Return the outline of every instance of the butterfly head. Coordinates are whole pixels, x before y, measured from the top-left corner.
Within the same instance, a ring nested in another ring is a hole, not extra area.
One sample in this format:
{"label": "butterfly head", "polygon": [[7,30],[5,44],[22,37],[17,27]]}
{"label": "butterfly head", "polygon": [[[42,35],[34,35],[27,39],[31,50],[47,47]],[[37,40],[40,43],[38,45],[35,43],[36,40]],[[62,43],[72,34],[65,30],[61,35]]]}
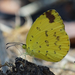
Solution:
{"label": "butterfly head", "polygon": [[27,45],[25,44],[23,44],[22,47],[24,49],[26,49]]}

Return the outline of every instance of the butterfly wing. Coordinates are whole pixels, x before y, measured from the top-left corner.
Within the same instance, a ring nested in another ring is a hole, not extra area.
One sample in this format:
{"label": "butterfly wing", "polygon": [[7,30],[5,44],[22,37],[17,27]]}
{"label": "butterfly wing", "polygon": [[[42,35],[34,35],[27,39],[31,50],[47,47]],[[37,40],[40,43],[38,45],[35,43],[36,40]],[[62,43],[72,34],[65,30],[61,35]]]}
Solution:
{"label": "butterfly wing", "polygon": [[48,10],[48,11],[44,13],[38,18],[37,19],[34,23],[29,31],[28,35],[27,36],[26,42],[27,48],[26,50],[29,55],[42,59],[48,61],[56,62],[61,60],[67,53],[69,50],[69,44],[70,46],[69,38],[66,32],[65,33],[65,29],[64,26],[63,21],[59,15],[55,10]]}

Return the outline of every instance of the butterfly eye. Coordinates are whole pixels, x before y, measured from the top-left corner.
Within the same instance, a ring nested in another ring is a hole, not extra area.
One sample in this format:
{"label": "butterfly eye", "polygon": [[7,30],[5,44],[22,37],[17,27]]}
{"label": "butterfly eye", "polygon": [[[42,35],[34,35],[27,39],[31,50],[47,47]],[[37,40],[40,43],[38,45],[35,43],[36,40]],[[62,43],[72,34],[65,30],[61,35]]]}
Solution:
{"label": "butterfly eye", "polygon": [[26,46],[28,45],[24,44],[22,46],[23,49],[26,49]]}

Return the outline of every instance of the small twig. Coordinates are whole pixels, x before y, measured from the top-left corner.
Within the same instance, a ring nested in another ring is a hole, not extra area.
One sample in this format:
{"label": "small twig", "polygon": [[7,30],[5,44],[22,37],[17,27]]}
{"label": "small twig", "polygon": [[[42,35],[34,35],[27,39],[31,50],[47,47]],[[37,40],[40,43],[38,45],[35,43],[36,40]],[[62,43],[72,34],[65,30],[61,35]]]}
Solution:
{"label": "small twig", "polygon": [[15,66],[11,63],[5,62],[5,64],[3,65],[0,64],[0,68],[4,66],[6,66],[10,67]]}

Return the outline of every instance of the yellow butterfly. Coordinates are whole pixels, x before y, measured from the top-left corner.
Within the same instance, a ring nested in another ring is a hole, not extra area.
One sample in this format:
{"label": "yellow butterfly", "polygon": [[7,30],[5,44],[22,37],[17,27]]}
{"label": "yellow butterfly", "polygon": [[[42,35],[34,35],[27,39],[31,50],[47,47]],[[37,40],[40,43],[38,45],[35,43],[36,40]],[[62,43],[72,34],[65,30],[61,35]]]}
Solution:
{"label": "yellow butterfly", "polygon": [[63,22],[63,21],[56,10],[52,9],[54,10],[48,10],[48,11],[43,13],[40,17],[38,17],[32,26],[28,33],[26,40],[26,44],[22,44],[24,45],[22,46],[25,50],[26,48],[26,53],[34,57],[48,61],[55,62],[57,62],[64,58],[66,54],[67,54],[69,50],[70,44],[69,38],[66,32],[65,33],[65,28]]}

